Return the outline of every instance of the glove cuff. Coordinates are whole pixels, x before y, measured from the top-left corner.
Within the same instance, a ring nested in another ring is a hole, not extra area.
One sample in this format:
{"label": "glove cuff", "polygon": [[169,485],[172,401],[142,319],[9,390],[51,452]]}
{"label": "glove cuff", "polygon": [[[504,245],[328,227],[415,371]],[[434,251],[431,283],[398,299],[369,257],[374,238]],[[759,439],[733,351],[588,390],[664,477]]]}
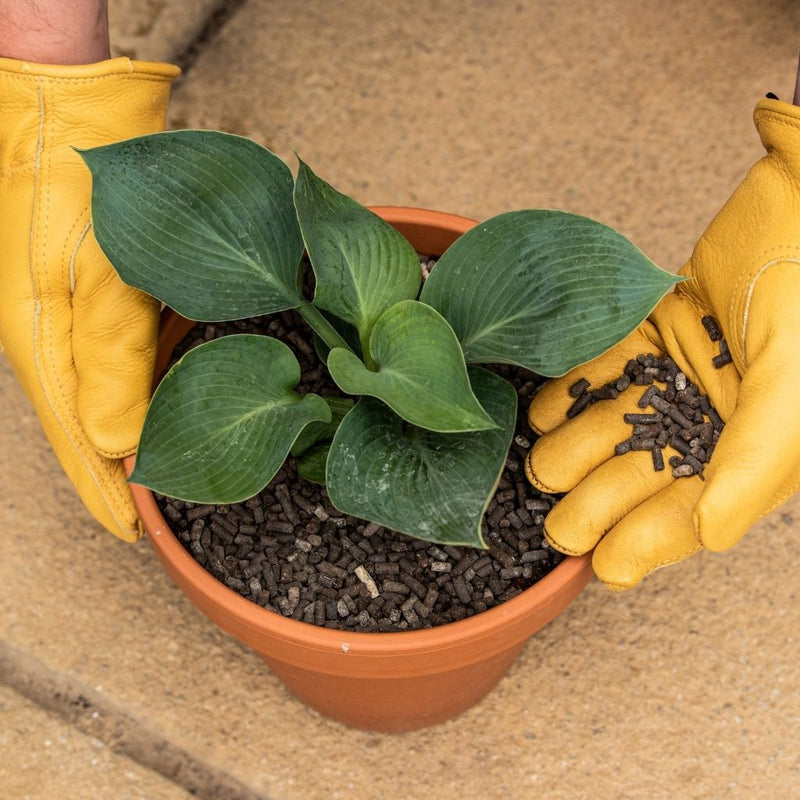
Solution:
{"label": "glove cuff", "polygon": [[159,62],[134,61],[126,57],[119,57],[85,65],[58,65],[39,63],[0,57],[0,72],[19,73],[29,76],[69,80],[84,80],[112,75],[137,74],[164,78],[170,81],[180,74],[180,68],[171,64]]}
{"label": "glove cuff", "polygon": [[122,57],[86,65],[54,65],[0,58],[0,105],[4,110],[0,123],[0,170],[16,170],[33,164],[45,150],[94,147],[129,137],[163,130],[171,81],[180,74],[179,68],[170,64],[135,61]]}

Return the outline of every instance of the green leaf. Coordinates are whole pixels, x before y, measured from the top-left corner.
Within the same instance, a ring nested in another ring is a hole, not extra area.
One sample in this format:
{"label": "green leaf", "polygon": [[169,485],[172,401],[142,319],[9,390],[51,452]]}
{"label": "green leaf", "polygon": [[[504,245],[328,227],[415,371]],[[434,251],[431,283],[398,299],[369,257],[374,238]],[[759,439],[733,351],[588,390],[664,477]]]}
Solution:
{"label": "green leaf", "polygon": [[330,447],[329,443],[324,444],[317,444],[305,452],[297,460],[297,470],[299,475],[303,478],[314,483],[321,485],[326,485],[326,465]]}
{"label": "green leaf", "polygon": [[349,197],[340,193],[313,173],[301,160],[294,195],[299,223],[316,279],[314,305],[331,313],[357,328],[362,345],[367,341],[373,325],[385,310],[399,301],[416,298],[421,280],[420,260],[410,243],[390,225]]}
{"label": "green leaf", "polygon": [[331,414],[330,422],[311,422],[301,432],[293,444],[290,453],[295,456],[299,456],[319,442],[331,440],[344,417],[354,407],[354,401],[350,398],[327,396],[323,398],[329,407]]}
{"label": "green leaf", "polygon": [[244,334],[215,339],[188,352],[167,374],[155,392],[146,418],[131,479],[162,494],[194,502],[219,504],[243,501],[259,492],[280,468],[300,430],[313,421],[330,421],[330,409],[322,398],[313,394],[302,396],[291,390],[300,379],[300,367],[290,349],[278,340],[263,336]]}
{"label": "green leaf", "polygon": [[355,355],[341,348],[335,348],[329,354],[327,364],[332,377],[344,392],[355,395],[368,395],[381,399],[401,417],[412,424],[437,432],[461,432],[495,427],[493,420],[484,410],[472,390],[460,345],[451,327],[439,313],[429,306],[413,300],[397,302],[383,313],[374,326],[369,341],[369,348],[376,366],[376,371],[369,370]]}
{"label": "green leaf", "polygon": [[596,357],[627,335],[650,313],[659,300],[680,278],[661,270],[625,237],[601,223],[565,212],[546,210],[526,210],[502,214],[478,225],[457,239],[436,264],[423,288],[420,299],[440,311],[451,324],[461,343],[468,363],[513,363],[547,376],[560,376],[572,367]]}
{"label": "green leaf", "polygon": [[220,132],[191,130],[154,134],[80,152],[93,177],[92,214],[95,237],[124,282],[144,290],[190,319],[209,321],[232,320],[294,308],[301,302],[300,260],[304,249],[292,202],[293,180],[289,168],[276,156],[252,140]]}
{"label": "green leaf", "polygon": [[485,547],[480,530],[481,518],[495,490],[504,465],[516,421],[516,392],[505,380],[481,368],[471,368],[470,378],[480,401],[499,427],[486,431],[452,434],[435,433],[405,424],[382,403],[372,398],[362,398],[341,424],[331,446],[327,468],[327,486],[331,502],[341,511],[423,539],[441,543]]}

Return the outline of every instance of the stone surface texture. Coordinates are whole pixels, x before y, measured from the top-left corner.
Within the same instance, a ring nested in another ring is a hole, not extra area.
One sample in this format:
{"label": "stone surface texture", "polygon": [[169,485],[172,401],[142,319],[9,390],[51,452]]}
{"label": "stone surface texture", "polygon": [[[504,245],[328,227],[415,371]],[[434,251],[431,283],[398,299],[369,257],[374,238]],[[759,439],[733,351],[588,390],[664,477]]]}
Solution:
{"label": "stone surface texture", "polygon": [[117,754],[103,741],[81,733],[58,717],[48,713],[29,700],[4,686],[0,686],[0,750],[4,754],[0,763],[0,797],[19,800],[52,800],[56,798],[114,798],[118,800],[137,800],[145,797],[149,800],[185,800],[192,796],[166,778],[142,767],[126,756]]}
{"label": "stone surface texture", "polygon": [[[800,581],[800,496],[758,523],[739,546],[724,555],[702,554],[679,566],[659,571],[633,592],[613,594],[595,581],[559,618],[532,639],[499,688],[463,717],[433,729],[393,737],[350,730],[320,717],[290,696],[260,660],[197,613],[171,582],[145,540],[127,546],[99,528],[74,496],[6,362],[0,359],[0,527],[4,533],[0,566],[0,683],[11,685],[0,694],[0,797],[183,797],[186,783],[169,759],[150,758],[146,769],[111,751],[115,728],[98,729],[104,744],[93,741],[37,676],[46,675],[69,687],[88,687],[107,713],[132,721],[240,788],[227,796],[268,800],[487,799],[741,800],[800,797]],[[794,83],[800,8],[787,2],[553,2],[411,2],[245,0],[215,33],[195,42],[207,16],[222,3],[111,1],[117,52],[153,59],[173,59],[194,41],[197,56],[173,92],[171,127],[210,127],[252,136],[289,160],[293,146],[316,172],[363,203],[420,205],[480,218],[519,207],[556,207],[591,216],[622,230],[659,264],[677,270],[712,216],[763,151],[751,122],[752,105],[769,90],[790,99]]]}

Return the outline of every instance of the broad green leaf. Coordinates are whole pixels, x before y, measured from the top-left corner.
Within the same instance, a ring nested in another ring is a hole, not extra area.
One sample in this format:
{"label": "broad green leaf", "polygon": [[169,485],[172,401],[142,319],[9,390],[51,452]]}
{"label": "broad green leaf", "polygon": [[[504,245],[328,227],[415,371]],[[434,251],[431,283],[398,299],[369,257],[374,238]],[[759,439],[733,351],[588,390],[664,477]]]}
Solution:
{"label": "broad green leaf", "polygon": [[350,398],[331,396],[323,397],[331,412],[331,418],[328,422],[323,421],[309,423],[301,432],[293,444],[290,453],[295,456],[301,455],[319,442],[331,440],[342,420],[354,405],[354,401]]}
{"label": "broad green leaf", "polygon": [[305,451],[302,456],[298,457],[296,462],[298,474],[303,478],[314,483],[325,486],[326,482],[326,465],[330,446],[329,442],[324,444],[318,444]]}
{"label": "broad green leaf", "polygon": [[331,313],[357,328],[362,345],[367,341],[373,325],[385,310],[400,300],[416,298],[421,280],[420,260],[410,243],[390,225],[349,197],[340,193],[313,173],[301,160],[294,193],[294,199],[301,230],[316,279],[314,305]]}
{"label": "broad green leaf", "polygon": [[369,341],[369,349],[376,367],[375,371],[368,369],[356,356],[342,348],[335,348],[329,354],[327,364],[332,377],[344,392],[355,395],[367,395],[381,399],[401,417],[412,424],[437,432],[458,432],[487,429],[496,426],[491,417],[485,412],[472,390],[460,345],[451,327],[439,313],[429,306],[413,300],[397,302],[383,313],[374,326]]}
{"label": "broad green leaf", "polygon": [[249,498],[262,489],[279,469],[300,431],[309,423],[330,420],[330,409],[322,398],[313,394],[302,396],[291,390],[300,380],[300,368],[290,349],[278,340],[264,336],[241,334],[210,341],[188,352],[167,374],[155,392],[144,425],[131,481],[172,497],[202,503],[233,503]]}
{"label": "broad green leaf", "polygon": [[680,278],[661,270],[625,237],[601,223],[565,212],[546,210],[526,210],[502,214],[478,225],[460,237],[441,257],[424,285],[420,299],[440,311],[456,331],[468,363],[513,363],[547,376],[557,376],[607,350],[636,327],[650,312],[661,298]]}
{"label": "broad green leaf", "polygon": [[300,263],[303,245],[292,202],[293,182],[289,167],[276,156],[252,140],[221,132],[189,130],[154,134],[80,152],[93,177],[92,216],[96,239],[124,281],[156,297],[189,319],[209,321],[233,320],[295,307],[302,301]]}
{"label": "broad green leaf", "polygon": [[329,496],[335,507],[344,512],[420,538],[441,543],[485,547],[480,530],[483,513],[494,492],[504,465],[516,421],[516,394],[512,386],[501,378],[481,368],[470,368],[470,377],[477,396],[499,427],[486,431],[452,434],[435,433],[406,424],[381,402],[369,397],[362,398],[341,424],[331,445],[326,473]]}

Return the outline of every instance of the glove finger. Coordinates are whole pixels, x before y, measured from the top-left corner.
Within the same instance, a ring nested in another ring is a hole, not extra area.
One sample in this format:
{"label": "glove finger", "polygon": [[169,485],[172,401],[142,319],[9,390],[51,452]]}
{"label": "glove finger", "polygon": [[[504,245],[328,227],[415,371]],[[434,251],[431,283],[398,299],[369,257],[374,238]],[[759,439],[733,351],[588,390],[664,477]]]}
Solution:
{"label": "glove finger", "polygon": [[75,449],[73,458],[68,452],[58,458],[88,510],[103,527],[125,541],[132,542],[137,540],[143,533],[136,508],[133,501],[122,460],[106,458],[97,453],[88,442],[79,450]]}
{"label": "glove finger", "polygon": [[120,458],[135,451],[151,393],[157,343],[159,304],[155,299],[123,283],[105,258],[89,230],[80,244],[75,263],[72,346],[77,376],[77,409],[81,424],[93,446],[101,453],[111,458]]}
{"label": "glove finger", "polygon": [[797,387],[800,383],[800,365],[795,354],[797,340],[785,336],[771,342],[748,369],[742,380],[737,408],[723,430],[710,463],[706,469],[707,485],[698,503],[694,517],[696,528],[705,547],[714,551],[722,551],[736,544],[759,517],[775,508],[800,488],[800,415],[797,410]]}
{"label": "glove finger", "polygon": [[596,576],[611,589],[619,591],[632,588],[657,569],[682,561],[703,548],[692,522],[692,510],[703,488],[703,482],[697,476],[675,480],[659,492],[630,511],[606,535],[598,545],[593,555],[593,566]]}
{"label": "glove finger", "polygon": [[549,512],[545,520],[545,533],[553,548],[571,555],[583,554],[596,546],[603,536],[628,514],[646,500],[661,491],[675,480],[668,470],[654,471],[651,452],[636,451],[617,457],[602,464],[575,487]]}
{"label": "glove finger", "polygon": [[32,364],[36,369],[21,369],[19,373],[29,398],[35,407],[44,431],[66,474],[77,490],[87,508],[104,527],[126,541],[135,541],[140,535],[137,513],[127,486],[121,461],[112,461],[100,455],[88,439],[76,412],[76,378],[73,368],[70,349],[69,314],[64,313],[65,297],[52,294],[40,298],[36,303]]}
{"label": "glove finger", "polygon": [[[623,419],[626,413],[652,413],[652,409],[643,410],[637,404],[644,388],[631,386],[616,399],[599,401],[539,438],[530,450],[525,464],[526,474],[530,482],[541,491],[552,493],[568,492],[602,464],[615,456],[615,446],[631,437],[632,426]],[[652,471],[652,454],[647,452],[646,457]]]}
{"label": "glove finger", "polygon": [[529,407],[528,420],[531,427],[538,434],[549,432],[564,422],[567,411],[576,400],[567,391],[578,379],[585,378],[594,390],[612,381],[616,381],[622,374],[628,360],[642,353],[661,354],[660,338],[654,326],[650,322],[645,322],[614,347],[600,356],[571,370],[564,376],[549,380],[534,397]]}

